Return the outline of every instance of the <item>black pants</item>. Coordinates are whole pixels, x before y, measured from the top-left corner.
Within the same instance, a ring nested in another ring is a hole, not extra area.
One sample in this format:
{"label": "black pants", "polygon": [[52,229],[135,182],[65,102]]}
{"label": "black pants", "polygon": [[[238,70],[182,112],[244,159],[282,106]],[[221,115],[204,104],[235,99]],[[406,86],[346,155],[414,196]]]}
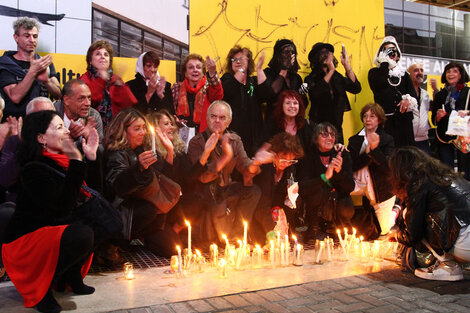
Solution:
{"label": "black pants", "polygon": [[354,215],[354,206],[352,200],[350,196],[343,197],[339,197],[336,201],[334,208],[324,207],[327,199],[328,195],[318,192],[317,196],[309,197],[309,201],[307,203],[308,207],[306,217],[307,222],[310,229],[318,226],[319,222],[321,216],[325,216],[325,214],[322,215],[319,211],[320,209],[325,210],[334,210],[331,212],[332,219],[325,218],[326,221],[335,223],[337,227],[346,227],[351,228],[351,220]]}
{"label": "black pants", "polygon": [[55,279],[70,271],[75,272],[80,272],[83,264],[86,259],[92,252],[94,244],[94,235],[93,231],[89,226],[79,223],[75,223],[70,225],[65,229],[61,238],[60,244],[59,257],[55,273]]}
{"label": "black pants", "polygon": [[157,210],[153,204],[141,199],[133,199],[132,202],[133,211],[132,234],[132,238],[143,238],[146,247],[155,254],[161,256],[170,257],[176,253],[176,245],[181,245],[178,235],[173,231],[172,226],[167,220],[167,214],[157,214]]}

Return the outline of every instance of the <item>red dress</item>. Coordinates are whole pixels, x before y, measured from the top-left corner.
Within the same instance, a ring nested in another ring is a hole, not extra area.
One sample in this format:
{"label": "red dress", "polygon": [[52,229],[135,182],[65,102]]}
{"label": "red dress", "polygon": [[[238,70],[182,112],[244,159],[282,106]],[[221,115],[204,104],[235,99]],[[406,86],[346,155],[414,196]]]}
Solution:
{"label": "red dress", "polygon": [[[24,235],[12,242],[2,246],[2,256],[5,269],[16,288],[23,298],[25,307],[34,307],[42,300],[50,286],[55,273],[59,255],[61,237],[65,229],[69,225],[61,225],[57,226],[46,226]],[[82,278],[86,275],[90,267],[92,258],[91,255],[82,267]]]}

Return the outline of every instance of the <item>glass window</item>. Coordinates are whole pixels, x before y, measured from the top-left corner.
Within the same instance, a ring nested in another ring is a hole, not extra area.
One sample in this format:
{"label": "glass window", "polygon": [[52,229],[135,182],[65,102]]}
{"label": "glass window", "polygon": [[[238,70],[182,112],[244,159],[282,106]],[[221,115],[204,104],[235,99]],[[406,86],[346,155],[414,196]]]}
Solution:
{"label": "glass window", "polygon": [[435,17],[431,16],[430,19],[430,30],[433,31],[439,32],[452,34],[454,31],[452,20],[444,18]]}
{"label": "glass window", "polygon": [[436,49],[436,56],[446,58],[453,58],[454,42],[454,38],[452,35],[448,34],[436,33],[435,40],[431,42],[434,44],[434,48]]}
{"label": "glass window", "polygon": [[164,43],[164,50],[163,59],[172,60],[177,60],[181,57],[180,56],[179,46],[169,41],[165,40]]}
{"label": "glass window", "polygon": [[405,1],[404,4],[404,10],[407,11],[418,13],[428,14],[429,10],[429,5],[427,4],[418,3]]}
{"label": "glass window", "polygon": [[401,0],[384,0],[384,8],[389,8],[400,9],[400,10],[402,9],[402,5],[403,1]]}
{"label": "glass window", "polygon": [[458,59],[465,60],[470,60],[470,51],[468,48],[470,45],[470,38],[469,38],[465,36],[457,36],[456,39],[456,56],[454,56]]}
{"label": "glass window", "polygon": [[407,44],[411,44],[423,46],[423,48],[427,48],[429,45],[429,32],[423,31],[419,31],[412,29],[405,29],[404,32],[404,43]]}
{"label": "glass window", "polygon": [[121,22],[121,36],[125,37],[129,39],[138,40],[136,41],[141,41],[142,37],[142,30],[131,25],[123,22]]}
{"label": "glass window", "polygon": [[452,14],[453,10],[447,8],[436,6],[431,5],[430,8],[430,14],[432,15],[441,17],[446,18],[452,18]]}
{"label": "glass window", "polygon": [[404,26],[408,28],[418,29],[427,30],[429,29],[429,16],[427,15],[417,14],[404,12]]}
{"label": "glass window", "polygon": [[162,50],[162,38],[159,36],[157,36],[147,32],[144,32],[144,51],[148,51],[151,50],[157,53],[161,59],[163,57]]}
{"label": "glass window", "polygon": [[429,50],[428,47],[419,46],[409,45],[404,45],[404,47],[403,52],[407,54],[424,55],[430,55],[428,54]]}
{"label": "glass window", "polygon": [[384,9],[384,16],[385,24],[391,24],[397,26],[403,26],[402,20],[402,12],[400,11]]}

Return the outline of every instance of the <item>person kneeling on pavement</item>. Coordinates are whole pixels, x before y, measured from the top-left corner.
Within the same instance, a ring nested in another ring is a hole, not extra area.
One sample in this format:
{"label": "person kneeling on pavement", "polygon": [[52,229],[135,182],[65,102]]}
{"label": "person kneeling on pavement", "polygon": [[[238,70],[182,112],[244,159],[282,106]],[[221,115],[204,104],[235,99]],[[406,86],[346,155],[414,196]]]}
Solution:
{"label": "person kneeling on pavement", "polygon": [[406,246],[410,246],[420,252],[425,252],[426,247],[433,253],[437,260],[434,264],[427,268],[416,268],[414,274],[422,279],[453,281],[464,279],[461,264],[470,262],[470,200],[468,196],[470,192],[470,183],[464,179],[450,168],[416,147],[404,147],[395,151],[390,160],[391,176],[396,195],[404,200],[406,206],[402,217],[397,221],[398,230],[390,235],[395,236],[398,241]]}

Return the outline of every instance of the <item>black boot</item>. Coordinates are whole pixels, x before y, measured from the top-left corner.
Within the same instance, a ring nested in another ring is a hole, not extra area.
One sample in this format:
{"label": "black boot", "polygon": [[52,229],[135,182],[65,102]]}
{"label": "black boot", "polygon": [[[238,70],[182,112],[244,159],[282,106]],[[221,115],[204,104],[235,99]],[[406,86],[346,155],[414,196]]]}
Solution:
{"label": "black boot", "polygon": [[[73,268],[69,270],[64,274],[64,279],[63,281],[67,284],[69,284],[73,292],[78,295],[86,295],[94,293],[95,289],[95,288],[84,284],[81,276],[80,269],[76,268]],[[59,287],[63,287],[58,284],[58,289],[60,292]],[[65,283],[64,285],[64,291],[65,289]]]}
{"label": "black boot", "polygon": [[57,313],[62,311],[62,307],[58,304],[54,297],[53,296],[50,287],[46,294],[40,302],[36,305],[36,309],[41,312],[50,313]]}

